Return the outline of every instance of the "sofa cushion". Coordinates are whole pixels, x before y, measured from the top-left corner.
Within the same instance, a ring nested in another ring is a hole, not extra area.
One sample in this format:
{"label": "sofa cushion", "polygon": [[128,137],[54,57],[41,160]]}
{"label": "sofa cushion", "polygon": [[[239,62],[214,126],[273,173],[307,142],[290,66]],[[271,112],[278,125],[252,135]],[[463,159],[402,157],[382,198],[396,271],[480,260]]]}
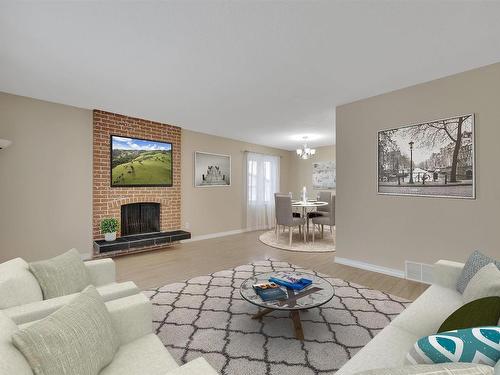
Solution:
{"label": "sofa cushion", "polygon": [[452,313],[443,323],[438,330],[437,333],[460,329],[484,326],[496,325],[500,318],[500,297],[493,296],[491,297],[482,298],[469,302]]}
{"label": "sofa cushion", "polygon": [[402,366],[404,364],[405,358],[408,352],[413,346],[416,340],[418,340],[419,336],[397,327],[391,324],[385,328],[379,333],[362,349],[349,360],[335,375],[351,375],[361,371],[380,368],[386,368]]}
{"label": "sofa cushion", "polygon": [[71,373],[80,374],[97,375],[101,369],[110,363],[119,345],[119,338],[113,327],[110,316],[102,299],[94,286],[89,286],[78,296],[69,303],[49,316],[15,332],[12,336],[13,343],[23,354],[36,375],[56,375],[68,373],[71,368]]}
{"label": "sofa cushion", "polygon": [[455,290],[437,285],[432,285],[416,300],[404,311],[393,320],[392,325],[403,329],[414,334],[418,337],[427,336],[436,333],[440,326],[450,314],[463,305],[462,295]]}
{"label": "sofa cushion", "polygon": [[459,362],[483,364],[490,366],[494,366],[500,358],[500,327],[496,326],[472,328],[451,331],[425,337],[418,340],[409,352],[406,358],[408,363],[413,364],[424,364],[454,362]]}
{"label": "sofa cushion", "polygon": [[36,278],[42,290],[44,299],[48,299],[63,296],[69,294],[81,292],[87,286],[91,284],[89,275],[86,267],[81,259],[80,255],[76,249],[71,249],[65,253],[50,259],[42,261],[30,263],[30,269]]}
{"label": "sofa cushion", "polygon": [[0,264],[0,309],[5,309],[11,307],[42,300],[43,298],[42,292],[36,279],[30,271],[27,263],[22,258],[16,258]]}
{"label": "sofa cushion", "polygon": [[395,368],[387,369],[368,370],[355,375],[493,375],[493,368],[489,366],[472,364],[454,363],[448,363],[447,364],[419,365],[404,366]]}
{"label": "sofa cushion", "polygon": [[149,334],[120,347],[111,363],[100,372],[100,375],[141,375],[145,374],[152,375],[164,375],[170,370],[177,368],[178,366],[174,359],[168,352],[156,335]]}
{"label": "sofa cushion", "polygon": [[500,271],[494,263],[490,263],[479,270],[468,284],[463,293],[464,304],[480,298],[492,296],[500,296]]}
{"label": "sofa cushion", "polygon": [[496,261],[496,260],[485,255],[478,251],[474,251],[469,257],[465,264],[457,282],[456,288],[460,293],[464,292],[467,285],[474,276],[481,268],[490,263],[495,263],[500,270],[500,261]]}
{"label": "sofa cushion", "polygon": [[[44,318],[72,300],[79,294],[77,293],[72,294],[41,301],[9,308],[4,310],[4,313],[14,321],[18,325]],[[122,283],[111,283],[97,288],[97,290],[105,302],[125,297],[139,293],[139,290],[133,282],[124,282]]]}
{"label": "sofa cushion", "polygon": [[176,369],[170,371],[165,375],[201,375],[199,374],[208,375],[218,375],[218,374],[203,357],[199,357],[187,363]]}
{"label": "sofa cushion", "polygon": [[32,371],[28,363],[20,352],[16,349],[12,343],[12,334],[16,332],[18,328],[13,321],[6,316],[0,311],[0,375],[33,375]]}

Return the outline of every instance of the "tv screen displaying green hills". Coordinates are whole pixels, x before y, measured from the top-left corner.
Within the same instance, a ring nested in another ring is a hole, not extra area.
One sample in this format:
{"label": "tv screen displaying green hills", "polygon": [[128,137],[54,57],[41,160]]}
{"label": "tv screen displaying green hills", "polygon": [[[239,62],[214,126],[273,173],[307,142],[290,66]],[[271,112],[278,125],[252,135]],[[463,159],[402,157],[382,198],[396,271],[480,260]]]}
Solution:
{"label": "tv screen displaying green hills", "polygon": [[168,143],[162,142],[117,136],[111,136],[111,186],[116,187],[145,186],[172,186],[172,144]]}

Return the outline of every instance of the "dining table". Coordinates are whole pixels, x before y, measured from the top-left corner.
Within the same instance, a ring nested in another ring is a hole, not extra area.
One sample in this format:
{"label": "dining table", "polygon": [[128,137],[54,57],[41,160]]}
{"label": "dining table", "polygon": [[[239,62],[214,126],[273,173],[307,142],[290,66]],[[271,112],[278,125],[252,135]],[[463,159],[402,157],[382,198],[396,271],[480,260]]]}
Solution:
{"label": "dining table", "polygon": [[309,200],[303,201],[297,200],[293,200],[292,203],[292,207],[295,208],[301,208],[302,210],[302,215],[306,220],[306,225],[307,229],[306,234],[306,241],[308,240],[309,232],[309,223],[308,212],[310,212],[319,207],[328,205],[328,202],[326,202],[315,200]]}

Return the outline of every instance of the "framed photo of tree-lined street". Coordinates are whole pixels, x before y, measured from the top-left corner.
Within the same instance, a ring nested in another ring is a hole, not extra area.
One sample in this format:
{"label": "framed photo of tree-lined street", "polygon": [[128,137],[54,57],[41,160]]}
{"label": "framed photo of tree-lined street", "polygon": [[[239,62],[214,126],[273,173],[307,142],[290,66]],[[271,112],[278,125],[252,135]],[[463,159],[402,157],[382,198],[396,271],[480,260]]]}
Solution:
{"label": "framed photo of tree-lined street", "polygon": [[474,114],[468,114],[459,116],[379,131],[378,136],[378,194],[475,199],[475,183],[476,179],[475,152]]}

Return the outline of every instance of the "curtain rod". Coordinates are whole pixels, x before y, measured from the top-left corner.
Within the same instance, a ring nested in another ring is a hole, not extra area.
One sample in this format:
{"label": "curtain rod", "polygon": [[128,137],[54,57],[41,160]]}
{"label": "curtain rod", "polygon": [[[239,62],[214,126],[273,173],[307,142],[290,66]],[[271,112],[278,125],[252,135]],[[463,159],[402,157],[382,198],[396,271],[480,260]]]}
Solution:
{"label": "curtain rod", "polygon": [[241,152],[245,153],[246,152],[252,153],[265,155],[269,156],[273,156],[282,158],[283,156],[281,155],[265,153],[249,150],[242,150]]}

